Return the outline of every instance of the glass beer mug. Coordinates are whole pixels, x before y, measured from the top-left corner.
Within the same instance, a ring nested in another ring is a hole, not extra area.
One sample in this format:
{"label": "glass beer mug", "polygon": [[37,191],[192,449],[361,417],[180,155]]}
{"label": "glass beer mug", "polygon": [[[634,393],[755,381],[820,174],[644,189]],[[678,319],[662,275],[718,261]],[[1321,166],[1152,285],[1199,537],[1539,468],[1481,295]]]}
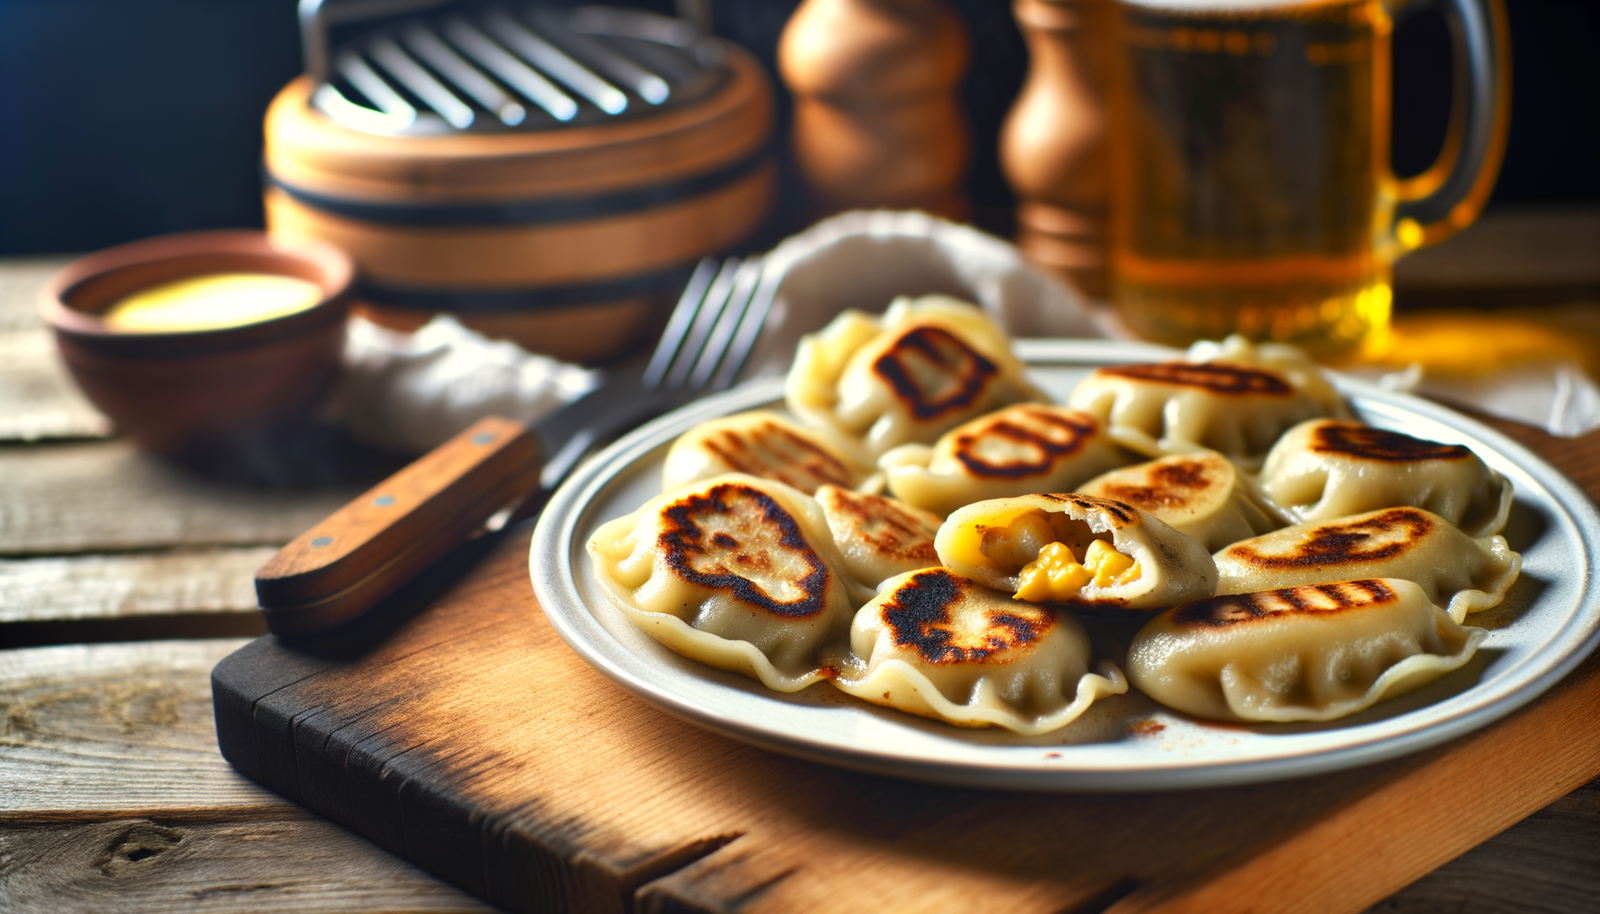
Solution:
{"label": "glass beer mug", "polygon": [[1111,123],[1113,300],[1126,326],[1144,337],[1175,344],[1239,333],[1255,339],[1294,342],[1323,357],[1380,350],[1388,329],[1393,261],[1406,252],[1446,237],[1473,221],[1490,192],[1500,163],[1508,118],[1508,42],[1500,0],[1442,0],[1454,40],[1456,88],[1450,131],[1438,163],[1417,178],[1398,180],[1390,170],[1390,39],[1399,0],[1119,0]]}

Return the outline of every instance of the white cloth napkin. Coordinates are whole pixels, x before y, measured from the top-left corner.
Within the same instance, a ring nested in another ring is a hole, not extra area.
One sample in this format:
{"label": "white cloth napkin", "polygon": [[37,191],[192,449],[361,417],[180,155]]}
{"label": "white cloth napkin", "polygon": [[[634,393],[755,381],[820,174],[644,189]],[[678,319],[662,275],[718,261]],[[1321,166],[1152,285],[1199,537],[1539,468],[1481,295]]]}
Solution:
{"label": "white cloth napkin", "polygon": [[897,295],[946,294],[982,305],[1015,337],[1106,337],[1082,294],[1027,262],[1018,249],[1000,238],[919,212],[889,211],[852,211],[825,220],[779,244],[764,260],[762,283],[778,282],[771,311],[745,372],[746,377],[767,376],[786,372],[801,335],[819,330],[843,309],[882,312]]}
{"label": "white cloth napkin", "polygon": [[442,443],[485,415],[498,415],[529,423],[586,393],[600,382],[601,373],[527,352],[511,342],[491,341],[446,316],[438,316],[414,334],[390,330],[359,317],[351,318],[346,346],[343,377],[323,409],[324,419],[345,426],[357,439],[383,449],[403,453],[422,453]]}
{"label": "white cloth napkin", "polygon": [[1404,391],[1475,409],[1494,416],[1541,428],[1554,436],[1578,438],[1600,428],[1600,388],[1579,364],[1565,359],[1547,362],[1514,366],[1484,377],[1468,378],[1426,375],[1416,363],[1403,372],[1357,372],[1389,389]]}
{"label": "white cloth napkin", "polygon": [[[743,374],[745,378],[779,375],[788,369],[800,336],[819,329],[846,307],[878,313],[897,295],[947,294],[979,303],[1016,337],[1089,337],[1126,336],[1104,303],[1091,304],[1081,293],[1028,263],[1012,244],[974,229],[917,212],[857,211],[834,216],[782,242],[763,259],[761,284],[775,288],[772,308]],[[358,318],[351,321],[345,376],[324,414],[368,443],[391,450],[420,453],[441,443],[482,416],[496,413],[530,423],[589,390],[600,381],[601,373],[526,352],[512,343],[491,341],[441,316],[413,335],[388,330]],[[1418,371],[1394,373],[1382,378],[1384,385],[1444,399],[1573,438],[1600,427],[1600,389],[1577,364],[1559,362],[1519,367],[1477,381],[1422,377]]]}
{"label": "white cloth napkin", "polygon": [[[763,282],[779,282],[774,303],[743,377],[769,376],[786,372],[801,335],[819,329],[846,307],[881,312],[896,295],[944,293],[980,303],[1016,336],[1103,336],[1080,294],[1027,263],[1014,246],[990,235],[918,212],[851,212],[823,221],[778,245],[763,261]],[[413,335],[385,329],[360,318],[352,319],[345,357],[345,377],[323,410],[325,419],[346,426],[357,439],[388,450],[419,453],[440,444],[484,415],[497,414],[531,423],[597,385],[602,374],[529,353],[509,342],[491,341],[442,315]]]}

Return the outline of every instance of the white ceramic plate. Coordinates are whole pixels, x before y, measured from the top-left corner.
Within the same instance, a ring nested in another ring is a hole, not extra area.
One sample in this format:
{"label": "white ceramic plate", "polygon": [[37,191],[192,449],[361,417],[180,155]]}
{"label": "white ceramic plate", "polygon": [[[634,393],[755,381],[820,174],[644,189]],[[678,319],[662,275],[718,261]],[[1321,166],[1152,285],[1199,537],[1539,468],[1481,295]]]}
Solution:
{"label": "white ceramic plate", "polygon": [[[1533,699],[1575,667],[1600,642],[1600,595],[1592,576],[1600,542],[1600,519],[1588,497],[1550,465],[1500,434],[1441,406],[1356,382],[1339,382],[1356,412],[1368,423],[1433,440],[1468,445],[1516,485],[1516,502],[1505,534],[1524,559],[1522,575],[1502,606],[1468,620],[1492,632],[1471,663],[1428,687],[1333,723],[1244,726],[1207,723],[1162,708],[1135,691],[1099,702],[1083,717],[1056,733],[1024,738],[1003,730],[960,729],[855,700],[822,683],[790,696],[769,691],[753,680],[681,658],[634,627],[596,585],[584,543],[602,522],[631,512],[657,492],[665,449],[677,435],[712,417],[781,403],[781,381],[753,383],[663,416],[619,441],[577,471],[547,505],[533,538],[529,567],[538,600],[559,634],[596,669],[652,704],[698,725],[779,752],[866,771],[960,785],[1006,789],[1135,791],[1200,787],[1292,777],[1353,767],[1426,748],[1483,726]],[[1169,359],[1172,351],[1134,344],[1080,341],[1019,341],[1017,351],[1032,367],[1033,380],[1059,400],[1095,365]]]}

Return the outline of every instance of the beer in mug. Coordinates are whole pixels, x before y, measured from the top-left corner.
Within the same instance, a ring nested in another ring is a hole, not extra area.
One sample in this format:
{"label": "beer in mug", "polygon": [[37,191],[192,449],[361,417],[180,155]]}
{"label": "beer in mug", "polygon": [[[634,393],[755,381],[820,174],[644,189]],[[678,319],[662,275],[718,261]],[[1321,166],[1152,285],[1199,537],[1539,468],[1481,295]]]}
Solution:
{"label": "beer in mug", "polygon": [[1240,333],[1255,339],[1291,342],[1330,357],[1381,344],[1390,313],[1392,263],[1401,253],[1465,227],[1480,209],[1498,168],[1506,124],[1505,38],[1498,0],[1449,0],[1463,79],[1444,156],[1427,174],[1401,182],[1389,168],[1390,42],[1395,4],[1374,0],[1120,0],[1112,117],[1112,294],[1122,320],[1139,335],[1176,344]]}

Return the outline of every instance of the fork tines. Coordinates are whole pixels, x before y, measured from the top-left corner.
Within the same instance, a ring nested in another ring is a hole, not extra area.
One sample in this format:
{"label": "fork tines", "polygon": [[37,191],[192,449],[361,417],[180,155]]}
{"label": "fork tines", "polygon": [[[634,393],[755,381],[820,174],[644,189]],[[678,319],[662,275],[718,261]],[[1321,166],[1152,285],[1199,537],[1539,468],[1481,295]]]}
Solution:
{"label": "fork tines", "polygon": [[719,266],[713,257],[702,260],[691,277],[644,372],[640,383],[645,389],[689,393],[728,388],[754,344],[771,302],[770,290],[762,288],[761,259],[731,257]]}

